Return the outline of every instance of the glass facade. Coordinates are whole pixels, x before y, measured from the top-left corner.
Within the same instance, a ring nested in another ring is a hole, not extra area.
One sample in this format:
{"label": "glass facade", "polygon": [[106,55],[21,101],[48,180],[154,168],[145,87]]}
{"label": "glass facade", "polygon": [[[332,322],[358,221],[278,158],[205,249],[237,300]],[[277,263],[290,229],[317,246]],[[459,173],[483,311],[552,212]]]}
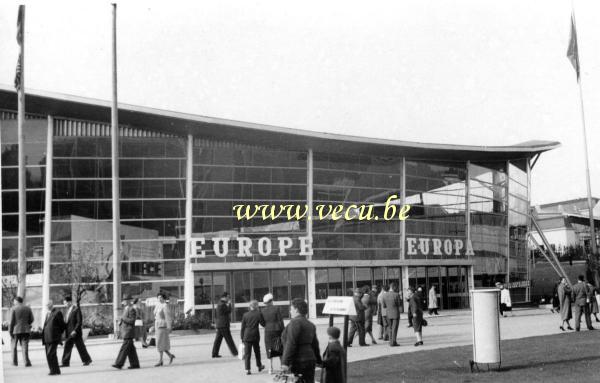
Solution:
{"label": "glass facade", "polygon": [[[324,212],[328,212],[328,206],[342,206],[347,209],[352,205],[375,204],[374,214],[383,216],[382,207],[388,198],[395,195],[395,204],[399,205],[401,196],[402,158],[358,155],[344,155],[332,153],[315,153],[313,161],[313,198],[315,210],[320,205],[325,205]],[[335,220],[327,218],[313,222],[313,259],[317,260],[400,259],[400,221],[396,219],[385,221]]]}
{"label": "glass facade", "polygon": [[[438,286],[440,308],[468,308],[468,289],[491,286],[498,281],[511,282],[514,301],[528,300],[529,271],[526,235],[529,228],[529,182],[528,159],[510,161],[488,161],[428,160],[410,157],[338,153],[257,146],[195,137],[188,154],[188,139],[142,127],[121,127],[119,148],[120,268],[121,292],[146,299],[161,291],[182,302],[185,298],[186,274],[186,240],[204,239],[205,256],[192,258],[194,300],[191,306],[212,321],[216,304],[224,291],[231,292],[235,321],[247,310],[248,302],[271,292],[285,313],[291,299],[305,296],[320,314],[327,296],[348,294],[353,288],[395,282],[404,290],[407,285]],[[28,303],[39,309],[44,287],[57,305],[77,282],[86,288],[82,303],[87,306],[111,306],[113,299],[112,177],[111,170],[110,125],[58,118],[53,121],[53,158],[46,158],[48,120],[30,117],[25,127],[27,194],[27,239]],[[18,205],[16,120],[14,114],[2,113],[2,276],[16,276],[17,262]],[[372,206],[372,214],[383,218],[387,206],[399,211],[403,203],[411,206],[408,219],[351,220],[318,219],[320,207],[338,206],[352,210],[355,205]],[[237,219],[235,205],[262,206],[297,206],[302,217],[289,219],[286,215],[264,219],[260,213],[249,219]],[[46,166],[52,160],[49,250],[50,282],[46,288],[43,283]],[[299,237],[312,237],[312,256],[300,255]],[[293,246],[282,256],[277,249],[281,237],[291,237]],[[238,256],[240,238],[251,238],[248,256]],[[306,214],[312,199],[313,219],[310,225]],[[274,250],[268,254],[261,253],[260,242]],[[191,217],[185,217],[189,191]],[[225,237],[230,255],[223,255]],[[310,279],[315,281],[313,297],[311,293]],[[186,222],[191,225],[191,232],[186,234]]]}

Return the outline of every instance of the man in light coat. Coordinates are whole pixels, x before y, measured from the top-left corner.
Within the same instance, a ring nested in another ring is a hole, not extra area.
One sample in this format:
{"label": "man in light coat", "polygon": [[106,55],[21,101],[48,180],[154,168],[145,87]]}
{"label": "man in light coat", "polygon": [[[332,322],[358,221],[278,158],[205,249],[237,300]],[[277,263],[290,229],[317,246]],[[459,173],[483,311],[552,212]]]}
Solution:
{"label": "man in light coat", "polygon": [[26,367],[30,367],[31,363],[29,359],[28,351],[28,347],[31,329],[31,325],[34,320],[33,314],[31,308],[23,304],[23,297],[18,296],[13,300],[14,306],[10,315],[9,333],[12,339],[13,365],[18,366],[17,346],[20,342],[24,361]]}
{"label": "man in light coat", "polygon": [[386,310],[386,313],[389,324],[389,343],[391,347],[395,347],[399,345],[396,340],[397,336],[397,332],[399,324],[400,314],[400,308],[402,304],[402,301],[399,294],[396,290],[397,290],[397,286],[395,282],[391,282],[389,291],[382,298],[383,302],[383,306]]}
{"label": "man in light coat", "polygon": [[387,310],[383,306],[383,298],[389,290],[389,286],[386,284],[382,286],[382,290],[377,298],[378,312],[378,318],[380,326],[380,330],[379,339],[386,341],[390,340],[389,339],[389,326],[387,316]]}

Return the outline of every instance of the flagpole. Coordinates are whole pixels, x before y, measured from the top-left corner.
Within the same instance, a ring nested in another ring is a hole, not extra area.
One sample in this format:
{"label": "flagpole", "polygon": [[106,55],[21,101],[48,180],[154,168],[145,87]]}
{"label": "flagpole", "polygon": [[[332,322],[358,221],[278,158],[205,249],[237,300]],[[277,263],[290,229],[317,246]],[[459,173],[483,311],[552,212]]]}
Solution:
{"label": "flagpole", "polygon": [[20,5],[19,8],[18,36],[20,49],[19,56],[20,73],[16,73],[19,78],[19,85],[17,89],[18,110],[17,117],[18,153],[18,257],[17,262],[18,272],[18,280],[17,295],[25,299],[26,292],[26,276],[27,272],[26,263],[26,252],[27,248],[26,237],[27,228],[26,217],[26,160],[24,144],[25,103],[25,95],[24,86],[25,80],[24,61],[24,46],[25,38],[24,34],[25,24],[25,5]]}
{"label": "flagpole", "polygon": [[[579,47],[577,43],[577,77],[579,90],[581,118],[582,124],[583,135],[584,153],[586,173],[587,199],[589,212],[590,232],[590,239],[591,251],[593,255],[598,255],[597,250],[593,209],[589,164],[588,146],[585,119],[584,105],[582,88],[581,71],[581,56]],[[574,3],[572,1],[572,11],[573,27],[576,31],[576,24],[574,7]],[[597,259],[593,258],[596,262]]]}
{"label": "flagpole", "polygon": [[120,213],[119,204],[120,199],[119,176],[119,135],[118,112],[117,89],[117,42],[116,27],[117,7],[116,3],[112,3],[112,65],[112,95],[111,118],[111,158],[112,180],[112,234],[113,260],[112,264],[113,270],[113,316],[114,334],[117,334],[118,328],[118,320],[120,316],[121,308],[121,270],[120,259],[121,253],[120,246],[121,242],[120,233]]}

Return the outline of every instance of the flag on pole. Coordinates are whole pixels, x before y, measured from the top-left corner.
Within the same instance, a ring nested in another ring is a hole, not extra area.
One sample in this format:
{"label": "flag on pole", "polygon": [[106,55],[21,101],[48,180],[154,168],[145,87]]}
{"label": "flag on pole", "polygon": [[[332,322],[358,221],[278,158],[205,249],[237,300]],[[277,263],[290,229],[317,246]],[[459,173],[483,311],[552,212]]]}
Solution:
{"label": "flag on pole", "polygon": [[576,72],[578,82],[580,79],[580,69],[578,49],[577,35],[575,23],[575,18],[572,12],[571,21],[571,33],[570,40],[567,52],[567,56],[571,62]]}
{"label": "flag on pole", "polygon": [[19,91],[22,85],[22,72],[23,68],[22,63],[22,59],[24,29],[24,19],[25,5],[19,5],[18,17],[17,24],[17,42],[20,48],[18,60],[16,68],[16,72],[15,76],[14,85],[17,91]]}

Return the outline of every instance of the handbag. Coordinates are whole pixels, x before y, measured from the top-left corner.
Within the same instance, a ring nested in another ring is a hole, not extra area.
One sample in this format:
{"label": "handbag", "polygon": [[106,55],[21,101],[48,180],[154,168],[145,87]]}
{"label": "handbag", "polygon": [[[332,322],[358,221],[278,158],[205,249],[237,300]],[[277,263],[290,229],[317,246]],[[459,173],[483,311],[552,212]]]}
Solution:
{"label": "handbag", "polygon": [[138,320],[135,320],[134,326],[139,327],[143,326],[143,321],[140,319],[136,319]]}
{"label": "handbag", "polygon": [[272,340],[270,352],[269,353],[271,358],[274,357],[278,357],[283,355],[283,345],[280,337],[278,336]]}
{"label": "handbag", "polygon": [[422,321],[422,325],[423,327],[428,326],[428,323],[426,319],[423,319]]}

